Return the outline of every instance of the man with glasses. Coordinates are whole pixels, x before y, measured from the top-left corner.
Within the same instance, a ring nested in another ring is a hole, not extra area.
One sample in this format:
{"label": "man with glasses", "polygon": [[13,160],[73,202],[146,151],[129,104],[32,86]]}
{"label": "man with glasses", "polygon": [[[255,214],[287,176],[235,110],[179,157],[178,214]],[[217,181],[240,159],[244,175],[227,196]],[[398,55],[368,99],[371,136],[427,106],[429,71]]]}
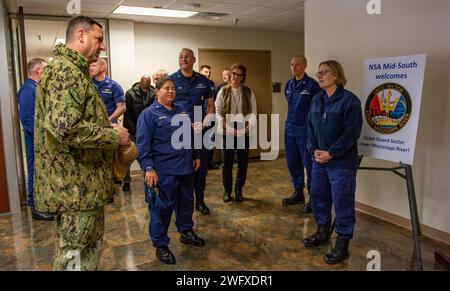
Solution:
{"label": "man with glasses", "polygon": [[307,189],[309,193],[311,182],[311,156],[307,149],[307,139],[308,133],[307,118],[310,108],[311,101],[315,94],[319,92],[320,88],[317,82],[306,74],[307,62],[306,58],[302,55],[295,55],[291,61],[291,70],[293,78],[287,82],[285,89],[285,94],[288,104],[288,114],[285,126],[285,150],[288,167],[294,188],[294,193],[289,197],[282,200],[282,204],[285,206],[304,203],[303,212],[311,212],[311,206],[310,202],[305,203],[305,199],[303,190],[305,185],[305,177],[304,173],[306,167],[307,179]]}

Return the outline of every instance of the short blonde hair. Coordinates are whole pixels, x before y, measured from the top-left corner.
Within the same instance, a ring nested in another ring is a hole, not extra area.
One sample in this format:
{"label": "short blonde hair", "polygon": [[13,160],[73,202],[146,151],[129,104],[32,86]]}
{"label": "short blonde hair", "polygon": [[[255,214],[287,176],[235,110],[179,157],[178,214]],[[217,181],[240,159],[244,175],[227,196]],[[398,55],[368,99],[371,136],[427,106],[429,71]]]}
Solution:
{"label": "short blonde hair", "polygon": [[347,82],[345,75],[344,69],[340,63],[334,60],[329,60],[320,63],[319,67],[322,65],[327,65],[331,70],[336,77],[336,85],[340,85],[345,86]]}

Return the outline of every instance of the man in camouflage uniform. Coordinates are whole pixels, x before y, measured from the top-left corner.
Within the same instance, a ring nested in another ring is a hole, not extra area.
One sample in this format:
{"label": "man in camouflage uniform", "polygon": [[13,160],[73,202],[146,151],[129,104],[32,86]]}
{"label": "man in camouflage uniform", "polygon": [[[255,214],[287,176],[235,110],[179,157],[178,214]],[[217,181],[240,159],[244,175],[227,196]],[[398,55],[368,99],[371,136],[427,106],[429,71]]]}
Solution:
{"label": "man in camouflage uniform", "polygon": [[116,147],[130,143],[127,130],[119,126],[111,126],[102,100],[88,75],[88,65],[97,59],[100,53],[104,48],[102,26],[91,18],[79,16],[69,22],[66,34],[66,45],[57,45],[54,51],[55,57],[46,67],[37,87],[35,121],[35,204],[38,211],[55,214],[55,227],[58,240],[54,262],[54,270],[96,270],[100,257],[103,242],[104,226],[104,205],[114,191],[113,174],[113,159]]}

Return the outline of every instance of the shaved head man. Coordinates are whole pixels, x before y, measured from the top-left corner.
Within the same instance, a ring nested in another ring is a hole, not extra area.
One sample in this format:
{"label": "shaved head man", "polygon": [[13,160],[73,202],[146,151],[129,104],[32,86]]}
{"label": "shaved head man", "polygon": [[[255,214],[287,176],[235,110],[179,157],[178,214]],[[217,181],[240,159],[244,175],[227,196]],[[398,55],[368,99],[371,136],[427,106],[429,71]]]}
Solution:
{"label": "shaved head man", "polygon": [[[211,88],[210,81],[206,77],[197,72],[193,69],[196,59],[194,52],[188,48],[182,48],[178,54],[179,70],[170,76],[175,83],[176,91],[175,104],[180,105],[189,115],[193,125],[194,130],[196,134],[204,134],[203,130],[210,122],[215,112],[215,106],[214,99],[215,91]],[[204,194],[206,187],[207,165],[208,153],[206,149],[201,149],[201,165],[199,170],[194,173],[195,205],[195,209],[201,213],[206,215],[210,214],[210,210],[206,205],[204,201]],[[195,109],[200,109],[203,116],[198,116],[194,114]]]}
{"label": "shaved head man", "polygon": [[311,173],[312,163],[311,156],[307,150],[307,137],[308,133],[307,126],[307,118],[309,111],[311,101],[315,94],[319,92],[320,88],[316,80],[312,79],[306,73],[307,61],[304,55],[296,55],[291,60],[290,67],[293,78],[286,83],[285,94],[288,104],[288,116],[285,125],[285,146],[286,158],[293,185],[295,189],[293,194],[289,197],[282,200],[282,204],[285,206],[302,203],[304,203],[303,212],[311,212],[311,205],[309,202],[305,203],[305,198],[303,190],[305,186],[304,170],[306,169],[307,177],[307,182],[306,187],[309,192],[311,185]]}

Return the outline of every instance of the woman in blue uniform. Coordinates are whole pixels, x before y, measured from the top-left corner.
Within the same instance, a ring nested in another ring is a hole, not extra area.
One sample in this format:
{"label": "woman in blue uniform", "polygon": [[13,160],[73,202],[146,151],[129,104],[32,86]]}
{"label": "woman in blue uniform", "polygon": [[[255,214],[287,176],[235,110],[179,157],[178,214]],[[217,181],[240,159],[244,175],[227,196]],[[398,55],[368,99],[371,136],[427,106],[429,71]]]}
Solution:
{"label": "woman in blue uniform", "polygon": [[160,261],[166,264],[175,264],[176,260],[168,247],[170,240],[167,234],[173,210],[176,214],[176,223],[177,229],[181,234],[180,239],[182,243],[200,247],[205,245],[204,240],[197,236],[193,229],[194,223],[192,218],[194,206],[193,191],[193,173],[200,168],[199,153],[190,147],[186,148],[175,149],[171,142],[172,136],[183,124],[172,126],[172,118],[185,115],[188,129],[184,135],[190,137],[192,128],[187,112],[183,112],[182,108],[174,104],[175,94],[175,84],[168,76],[159,80],[156,84],[156,92],[157,100],[142,112],[138,120],[137,131],[137,144],[139,152],[138,160],[141,167],[145,172],[145,194],[150,214],[150,223],[149,230],[151,239],[156,250],[156,255]]}
{"label": "woman in blue uniform", "polygon": [[355,192],[358,157],[357,141],[361,133],[362,121],[361,103],[358,97],[344,88],[346,80],[343,68],[337,61],[330,60],[320,63],[317,75],[321,89],[312,100],[311,107],[308,117],[308,149],[313,157],[311,192],[312,208],[317,226],[316,232],[303,240],[306,247],[314,247],[329,243],[331,234],[330,232],[332,203],[334,204],[336,215],[336,231],[338,235],[334,248],[323,257],[326,263],[332,264],[341,262],[349,257],[348,250],[349,241],[353,236],[355,220]]}

